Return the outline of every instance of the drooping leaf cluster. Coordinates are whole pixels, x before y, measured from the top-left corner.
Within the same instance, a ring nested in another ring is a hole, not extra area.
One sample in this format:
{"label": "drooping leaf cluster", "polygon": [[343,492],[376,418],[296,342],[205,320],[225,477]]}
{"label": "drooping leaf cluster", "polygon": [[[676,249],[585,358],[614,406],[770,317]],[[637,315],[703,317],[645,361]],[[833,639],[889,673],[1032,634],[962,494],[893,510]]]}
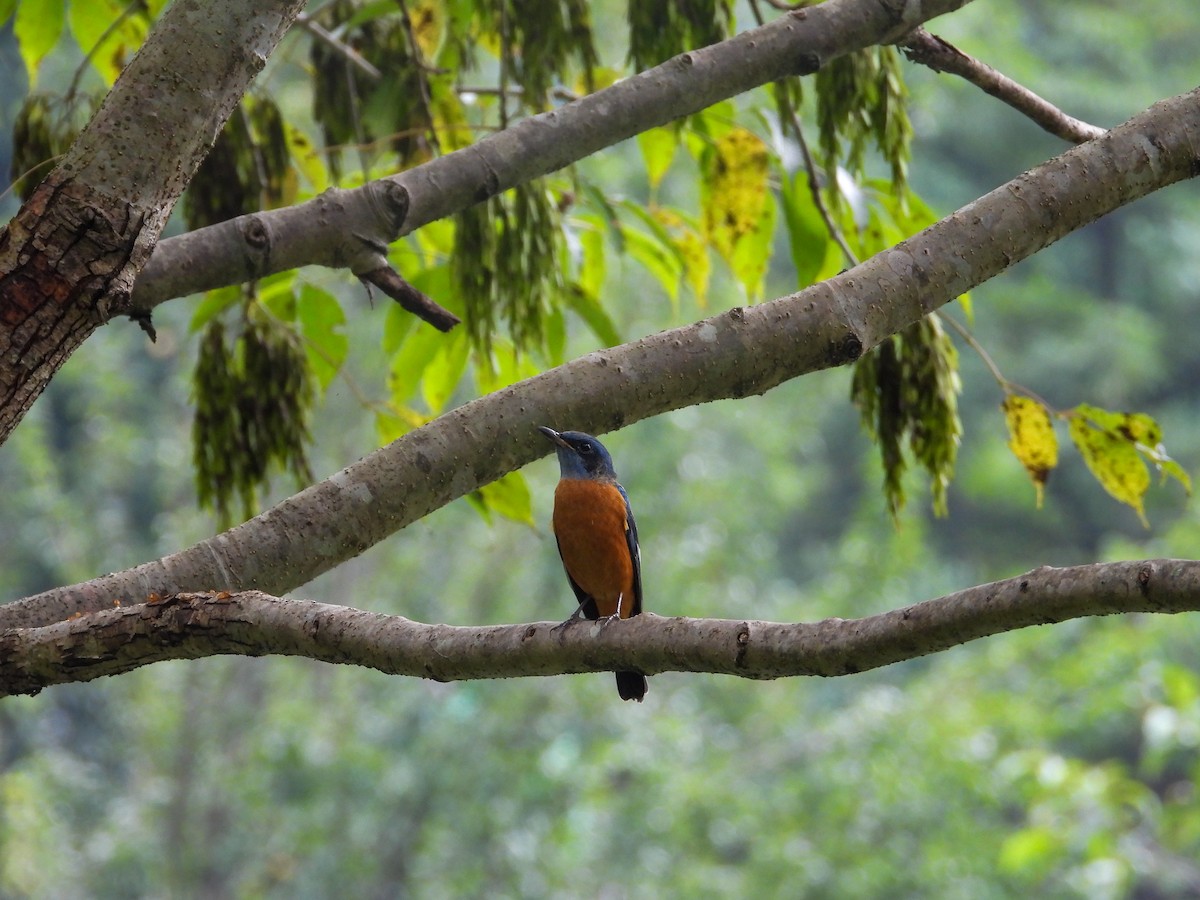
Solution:
{"label": "drooping leaf cluster", "polygon": [[651,68],[681,53],[706,46],[724,40],[733,24],[732,3],[728,0],[678,0],[678,2],[629,2],[628,7],[629,37],[629,58],[636,70]]}
{"label": "drooping leaf cluster", "polygon": [[[912,128],[906,109],[907,92],[903,80],[901,56],[894,46],[883,46],[851,53],[833,60],[816,73],[817,120],[820,131],[819,145],[827,177],[841,164],[855,173],[865,169],[867,148],[873,144],[890,168],[893,190],[901,196],[906,190]],[[836,179],[830,178],[829,185],[836,192]]]}
{"label": "drooping leaf cluster", "polygon": [[559,262],[564,234],[559,207],[542,179],[522,185],[461,212],[456,218],[456,238],[452,263],[455,281],[467,311],[467,322],[474,345],[488,354],[502,318],[517,350],[524,352],[544,345],[546,316],[552,307],[560,305],[563,283]]}
{"label": "drooping leaf cluster", "polygon": [[258,494],[274,467],[291,471],[300,485],[312,480],[307,454],[310,411],[315,392],[305,353],[292,330],[250,305],[239,333],[230,340],[221,318],[214,318],[204,331],[194,376],[195,417],[193,424],[194,461],[199,504],[214,510],[224,525],[231,524],[233,501],[240,498],[245,519],[255,514]]}
{"label": "drooping leaf cluster", "polygon": [[247,97],[232,114],[206,157],[199,167],[182,199],[182,211],[189,227],[195,229],[291,202],[296,192],[296,175],[282,117],[274,101],[266,97]]}
{"label": "drooping leaf cluster", "polygon": [[75,94],[67,98],[45,93],[30,93],[18,111],[13,127],[12,141],[13,149],[10,166],[10,179],[19,198],[23,201],[29,197],[45,175],[49,173],[55,160],[67,150],[98,105],[98,99],[91,95]]}
{"label": "drooping leaf cluster", "polygon": [[578,65],[582,86],[589,92],[594,88],[594,73],[598,60],[591,24],[589,5],[585,0],[481,0],[476,4],[480,17],[491,16],[491,25],[501,42],[500,62],[505,78],[521,88],[520,103],[526,110],[540,111],[546,107],[553,88],[565,82],[574,64]]}
{"label": "drooping leaf cluster", "polygon": [[[416,5],[419,27],[414,30],[410,11],[391,4],[368,4],[340,0],[323,8],[316,20],[341,42],[341,46],[314,39],[309,53],[313,68],[313,117],[322,129],[328,152],[328,163],[335,180],[343,173],[343,158],[348,148],[356,148],[364,165],[378,157],[376,142],[384,142],[397,156],[401,168],[427,160],[433,153],[433,114],[427,50],[436,48],[440,31],[436,9],[430,4]],[[378,72],[378,77],[367,73],[345,54],[343,47],[349,47]]]}
{"label": "drooping leaf cluster", "polygon": [[865,355],[856,367],[851,390],[852,400],[859,408],[864,427],[881,448],[884,471],[884,491],[889,509],[895,518],[905,503],[903,476],[907,467],[904,445],[930,477],[933,508],[937,515],[947,515],[947,496],[962,431],[956,400],[960,389],[956,349],[942,327],[939,315],[930,314]]}

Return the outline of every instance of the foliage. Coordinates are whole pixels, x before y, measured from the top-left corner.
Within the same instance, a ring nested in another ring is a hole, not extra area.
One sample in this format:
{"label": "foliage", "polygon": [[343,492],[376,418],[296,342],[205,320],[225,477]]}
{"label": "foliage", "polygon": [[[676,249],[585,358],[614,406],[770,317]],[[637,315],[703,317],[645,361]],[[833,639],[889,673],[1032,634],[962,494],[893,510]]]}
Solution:
{"label": "foliage", "polygon": [[[614,707],[606,676],[438,685],[286,659],[177,663],[0,704],[0,894],[49,896],[250,895],[774,896],[781,886],[809,896],[1185,896],[1197,893],[1200,708],[1193,619],[1143,617],[1031,630],[853,679],[752,684],[712,677],[656,676],[645,708]],[[254,392],[268,382],[240,375],[246,328],[308,372],[309,417],[311,469],[326,473],[457,402],[534,374],[549,362],[679,321],[701,308],[772,296],[829,276],[848,263],[831,240],[805,170],[777,154],[794,140],[774,91],[665,127],[533,188],[557,217],[539,323],[522,332],[506,310],[527,299],[491,294],[494,326],[443,336],[325,273],[304,272],[162,308],[159,343],[148,351],[136,329],[106,328],[69,362],[0,455],[0,574],[7,597],[81,579],[176,550],[210,529],[183,491],[189,364],[219,330],[228,384]],[[1096,489],[1084,466],[1059,466],[1043,512],[1033,515],[1025,476],[1046,467],[1044,418],[1022,395],[1009,395],[1025,422],[1007,435],[973,354],[963,353],[962,393],[953,390],[947,334],[928,323],[880,349],[908,398],[941,423],[942,444],[931,443],[920,414],[892,436],[920,467],[959,457],[952,518],[938,521],[907,508],[901,530],[882,520],[864,446],[844,405],[850,373],[826,372],[752,401],[714,404],[647,421],[609,441],[640,520],[648,606],[655,613],[797,620],[864,615],[1025,568],[1123,556],[1193,554],[1200,527],[1167,491],[1134,495],[1158,529],[1148,534]],[[1175,474],[1148,419],[1107,409],[1151,410],[1186,468],[1197,465],[1193,349],[1177,336],[1193,305],[1195,204],[1186,187],[1135,207],[976,291],[974,330],[1005,368],[1061,404],[1048,418]],[[304,590],[306,595],[434,621],[482,622],[565,616],[572,608],[545,525],[556,472],[548,460],[473,497],[493,526],[459,503]],[[464,90],[500,73],[492,5],[407,3],[406,53],[420,46],[431,114],[354,74],[367,145],[350,133],[336,154],[309,122],[294,62],[309,63],[315,43],[299,38],[237,118],[255,142],[254,103],[277,104],[287,149],[281,203],[448,151],[502,119],[495,95]],[[977,5],[945,20],[952,39],[1041,89],[1088,101],[1087,112],[1106,124],[1190,81],[1197,21],[1166,0],[1135,16],[1105,4],[1075,0],[1059,7]],[[893,191],[894,166],[866,127],[861,171],[848,161],[853,135],[839,132],[837,161],[820,154],[816,183],[827,195],[840,164],[845,191],[830,213],[855,255],[875,253],[929,221],[929,205],[948,210],[1055,151],[972,89],[906,69],[914,139],[907,193]],[[457,223],[437,222],[393,248],[392,262],[414,284],[462,314],[468,302],[455,285]],[[21,3],[22,29],[42,28],[38,100],[52,118],[77,62],[44,35],[81,21],[84,3]],[[370,23],[392,25],[393,4],[370,4],[320,20],[368,55]],[[629,52],[604,4],[590,4],[599,79]],[[877,413],[896,380],[868,380],[873,355],[854,378]],[[583,90],[581,56],[570,54],[548,89]],[[242,156],[233,167],[247,208],[267,201]],[[786,91],[803,123],[815,122],[817,95]],[[505,115],[538,110],[510,91]],[[957,414],[971,440],[947,442]],[[722,233],[724,205],[744,227]],[[98,67],[76,96],[107,80]],[[506,528],[499,515],[544,527]]]}

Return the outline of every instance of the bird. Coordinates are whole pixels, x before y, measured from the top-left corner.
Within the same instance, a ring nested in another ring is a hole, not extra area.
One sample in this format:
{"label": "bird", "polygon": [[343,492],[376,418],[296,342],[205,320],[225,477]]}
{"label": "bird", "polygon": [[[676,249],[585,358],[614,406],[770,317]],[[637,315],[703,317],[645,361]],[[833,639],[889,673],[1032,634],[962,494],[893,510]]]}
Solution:
{"label": "bird", "polygon": [[[537,428],[555,445],[561,476],[556,488],[552,524],[564,570],[579,604],[567,623],[581,615],[591,620],[628,618],[642,613],[641,565],[637,527],[626,491],[618,481],[610,453],[594,436],[576,431],[558,432],[544,425]],[[623,700],[642,701],[648,687],[644,674],[633,671],[615,672],[618,691]]]}

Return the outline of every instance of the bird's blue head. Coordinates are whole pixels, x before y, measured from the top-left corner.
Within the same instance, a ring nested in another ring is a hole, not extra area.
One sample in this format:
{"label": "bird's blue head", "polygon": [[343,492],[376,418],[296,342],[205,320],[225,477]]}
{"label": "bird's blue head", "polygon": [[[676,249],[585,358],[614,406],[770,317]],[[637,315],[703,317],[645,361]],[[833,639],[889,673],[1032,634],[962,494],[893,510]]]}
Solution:
{"label": "bird's blue head", "polygon": [[611,455],[603,445],[593,436],[577,431],[557,432],[545,426],[539,426],[539,430],[555,445],[562,479],[590,479],[616,482],[616,476]]}

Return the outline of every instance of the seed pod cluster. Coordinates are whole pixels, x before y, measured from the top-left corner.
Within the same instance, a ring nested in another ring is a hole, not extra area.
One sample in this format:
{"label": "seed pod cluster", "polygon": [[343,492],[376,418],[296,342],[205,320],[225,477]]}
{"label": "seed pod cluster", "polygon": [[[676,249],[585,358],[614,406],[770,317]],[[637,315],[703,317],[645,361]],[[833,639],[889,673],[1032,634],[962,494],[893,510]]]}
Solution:
{"label": "seed pod cluster", "polygon": [[205,330],[194,375],[195,418],[193,424],[193,442],[199,504],[215,511],[223,526],[231,523],[234,497],[241,498],[244,519],[255,513],[259,492],[267,487],[272,468],[290,470],[300,485],[313,479],[305,448],[310,437],[308,421],[315,393],[307,360],[296,334],[286,325],[262,315],[247,315],[238,336],[230,343],[222,320],[214,319]]}

